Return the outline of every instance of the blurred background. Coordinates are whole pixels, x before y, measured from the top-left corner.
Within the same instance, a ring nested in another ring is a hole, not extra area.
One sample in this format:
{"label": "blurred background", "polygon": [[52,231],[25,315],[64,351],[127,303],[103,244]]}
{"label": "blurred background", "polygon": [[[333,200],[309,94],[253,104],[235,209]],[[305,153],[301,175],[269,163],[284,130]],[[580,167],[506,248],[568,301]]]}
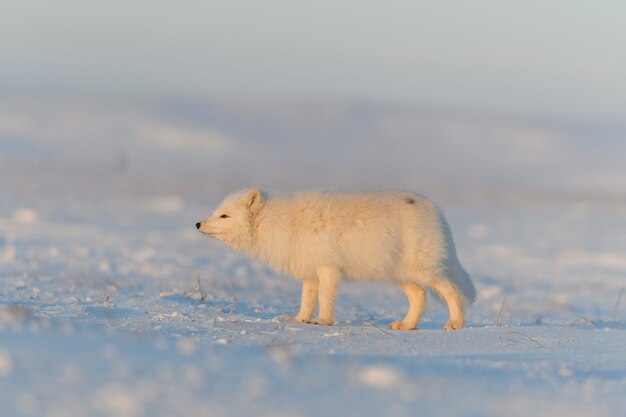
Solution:
{"label": "blurred background", "polygon": [[531,192],[546,195],[623,195],[626,191],[626,51],[621,45],[626,29],[622,21],[626,5],[615,0],[600,3],[479,1],[463,3],[412,1],[381,2],[348,0],[340,2],[248,1],[130,1],[27,0],[3,4],[0,25],[0,189],[3,194],[104,194],[114,192],[133,195],[164,194],[192,198],[200,193],[216,195],[253,185],[281,191],[305,188],[355,189],[360,188],[405,187],[427,192],[480,193]]}

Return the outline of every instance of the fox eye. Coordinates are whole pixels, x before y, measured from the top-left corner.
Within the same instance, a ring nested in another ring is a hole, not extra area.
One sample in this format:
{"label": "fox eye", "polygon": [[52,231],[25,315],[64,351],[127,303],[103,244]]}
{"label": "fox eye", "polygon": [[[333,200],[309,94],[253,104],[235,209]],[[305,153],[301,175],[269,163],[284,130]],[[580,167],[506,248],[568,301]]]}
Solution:
{"label": "fox eye", "polygon": [[220,218],[225,219],[231,217],[226,214],[222,214],[220,217]]}

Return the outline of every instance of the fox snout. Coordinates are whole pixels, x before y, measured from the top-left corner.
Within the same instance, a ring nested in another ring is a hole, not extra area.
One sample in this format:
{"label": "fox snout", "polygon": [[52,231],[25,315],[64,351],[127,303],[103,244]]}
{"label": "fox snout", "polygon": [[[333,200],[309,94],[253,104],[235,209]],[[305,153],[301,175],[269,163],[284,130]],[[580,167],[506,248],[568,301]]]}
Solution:
{"label": "fox snout", "polygon": [[199,230],[201,226],[201,223],[199,222],[197,223],[196,224],[196,228]]}

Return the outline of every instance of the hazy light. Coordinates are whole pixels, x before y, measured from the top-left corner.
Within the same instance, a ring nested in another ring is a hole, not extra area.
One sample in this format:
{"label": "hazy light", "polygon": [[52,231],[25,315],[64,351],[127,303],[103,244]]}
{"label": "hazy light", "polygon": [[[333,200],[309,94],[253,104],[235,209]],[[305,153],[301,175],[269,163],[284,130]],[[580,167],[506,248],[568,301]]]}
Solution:
{"label": "hazy light", "polygon": [[625,2],[512,2],[490,1],[452,2],[400,1],[389,2],[348,0],[307,2],[289,1],[131,1],[112,0],[107,2],[60,0],[55,2],[28,0],[4,4],[0,21],[0,89],[88,92],[102,94],[201,94],[355,96],[561,115],[619,119],[626,111],[626,50],[620,45],[626,34],[622,19],[626,12]]}

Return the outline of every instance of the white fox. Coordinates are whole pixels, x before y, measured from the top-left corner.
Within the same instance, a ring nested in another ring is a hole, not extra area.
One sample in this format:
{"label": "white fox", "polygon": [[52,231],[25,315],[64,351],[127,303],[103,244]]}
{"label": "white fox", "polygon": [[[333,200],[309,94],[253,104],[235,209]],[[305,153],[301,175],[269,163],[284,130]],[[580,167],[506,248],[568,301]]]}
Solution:
{"label": "white fox", "polygon": [[333,325],[337,286],[342,278],[358,281],[386,281],[398,286],[405,292],[409,302],[409,309],[403,320],[391,323],[390,328],[400,330],[416,330],[426,305],[426,287],[446,301],[451,319],[443,327],[447,330],[463,329],[465,323],[464,308],[475,300],[476,292],[472,281],[458,261],[451,233],[444,217],[435,205],[425,198],[410,192],[393,190],[389,191],[346,193],[330,193],[308,192],[285,196],[267,196],[256,187],[227,197],[211,216],[196,225],[199,231],[251,256],[264,261],[277,271],[295,277],[303,282],[300,312],[287,320],[309,323],[319,303],[319,312],[314,324]]}

